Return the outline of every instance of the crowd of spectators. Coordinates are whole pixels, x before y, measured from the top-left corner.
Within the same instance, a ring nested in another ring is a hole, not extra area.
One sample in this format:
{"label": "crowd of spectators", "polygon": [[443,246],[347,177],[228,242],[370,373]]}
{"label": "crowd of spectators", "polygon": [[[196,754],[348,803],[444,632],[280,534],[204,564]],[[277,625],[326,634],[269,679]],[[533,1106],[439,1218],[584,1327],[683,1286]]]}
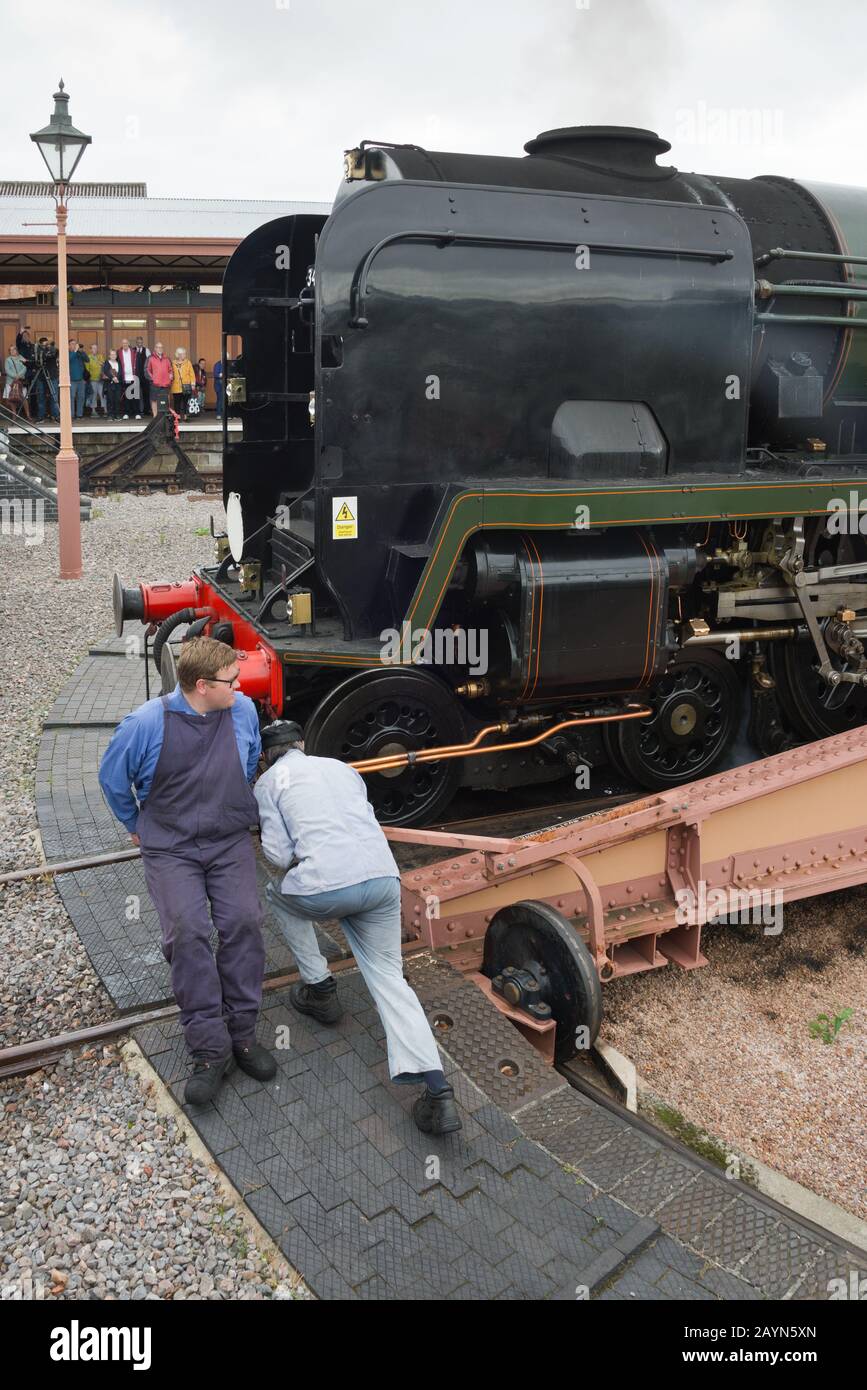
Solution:
{"label": "crowd of spectators", "polygon": [[[88,352],[76,337],[68,341],[70,392],[73,419],[102,417],[114,420],[138,420],[171,407],[183,420],[198,418],[204,412],[209,369],[203,357],[193,364],[183,347],[176,348],[173,357],[166,354],[160,341],[151,350],[140,335],[132,345],[126,337],[105,356],[94,342]],[[59,350],[53,338],[42,336],[34,343],[29,326],[20,331],[4,362],[3,400],[14,414],[22,413],[34,421],[59,420]],[[222,413],[222,361],[213,365],[213,380],[218,418]]]}

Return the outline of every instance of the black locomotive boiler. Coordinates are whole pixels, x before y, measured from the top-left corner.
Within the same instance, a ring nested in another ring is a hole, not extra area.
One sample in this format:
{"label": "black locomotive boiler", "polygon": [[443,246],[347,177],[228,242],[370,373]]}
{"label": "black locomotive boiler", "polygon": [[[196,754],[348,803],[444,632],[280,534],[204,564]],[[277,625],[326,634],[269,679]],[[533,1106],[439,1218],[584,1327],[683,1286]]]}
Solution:
{"label": "black locomotive boiler", "polygon": [[585,127],[548,131],[525,145],[525,157],[487,157],[366,141],[350,152],[331,215],[283,217],[254,231],[233,255],[223,283],[225,362],[224,493],[230,523],[216,562],[181,583],[115,589],[116,616],[160,625],[159,647],[182,620],[241,649],[243,688],[260,702],[264,718],[287,713],[305,723],[308,750],[362,763],[375,809],[383,823],[420,823],[438,816],[458,786],[510,788],[609,763],[642,787],[670,786],[707,773],[727,752],[749,700],[755,741],[765,751],[861,723],[867,711],[867,523],[858,510],[867,488],[867,192],[766,176],[739,180],[684,173],[658,162],[670,145],[646,129]]}

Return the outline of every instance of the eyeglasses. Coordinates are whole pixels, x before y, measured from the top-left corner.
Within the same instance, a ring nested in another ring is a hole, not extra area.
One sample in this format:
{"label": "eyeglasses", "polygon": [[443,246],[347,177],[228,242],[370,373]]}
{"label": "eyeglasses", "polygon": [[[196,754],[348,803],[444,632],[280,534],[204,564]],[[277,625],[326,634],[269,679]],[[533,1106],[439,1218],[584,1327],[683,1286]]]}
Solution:
{"label": "eyeglasses", "polygon": [[240,671],[236,675],[231,678],[204,678],[210,683],[224,683],[231,686],[238,682],[240,678]]}

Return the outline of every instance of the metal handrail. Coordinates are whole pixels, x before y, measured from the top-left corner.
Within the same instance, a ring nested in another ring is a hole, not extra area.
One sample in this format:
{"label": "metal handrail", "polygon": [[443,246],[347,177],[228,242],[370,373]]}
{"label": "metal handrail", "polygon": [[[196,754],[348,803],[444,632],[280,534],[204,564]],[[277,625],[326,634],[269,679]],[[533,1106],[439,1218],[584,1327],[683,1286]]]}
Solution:
{"label": "metal handrail", "polygon": [[36,437],[37,442],[55,454],[59,446],[59,436],[48,432],[23,415],[17,415],[0,401],[0,422],[5,422],[20,430],[25,434]]}
{"label": "metal handrail", "polygon": [[4,438],[7,439],[10,454],[14,453],[23,463],[37,471],[51,478],[52,484],[55,480],[54,473],[36,449],[35,449],[19,436],[12,436],[7,433],[7,428],[2,424]]}
{"label": "metal handrail", "polygon": [[28,457],[26,453],[33,454],[32,450],[23,453],[13,440],[9,438],[6,460],[8,466],[20,472],[19,463],[25,471],[27,470],[36,475],[40,483],[47,488],[56,490],[57,482],[55,473],[37,457]]}
{"label": "metal handrail", "polygon": [[755,259],[754,265],[763,266],[776,259],[787,259],[826,262],[840,264],[867,265],[867,256],[858,256],[833,253],[805,251],[786,248],[774,248]]}
{"label": "metal handrail", "polygon": [[577,245],[597,254],[630,255],[717,262],[728,261],[734,259],[734,252],[730,249],[705,250],[700,248],[690,248],[605,242],[582,242],[579,234],[568,240],[555,240],[544,238],[502,236],[449,230],[435,231],[418,229],[394,233],[383,238],[371,248],[356,268],[350,292],[351,326],[368,327],[368,321],[365,313],[368,276],[373,262],[383,249],[398,242],[426,241],[445,246],[457,244],[541,249],[575,252]]}
{"label": "metal handrail", "polygon": [[754,321],[758,324],[800,324],[843,327],[851,329],[867,329],[867,318],[863,318],[840,316],[823,316],[804,314],[793,315],[766,313],[755,315]]}
{"label": "metal handrail", "polygon": [[803,297],[807,298],[840,299],[855,301],[867,300],[867,285],[843,282],[838,285],[800,285],[793,283],[778,284],[765,280],[758,280],[756,284],[756,293],[760,299],[772,299],[778,297]]}

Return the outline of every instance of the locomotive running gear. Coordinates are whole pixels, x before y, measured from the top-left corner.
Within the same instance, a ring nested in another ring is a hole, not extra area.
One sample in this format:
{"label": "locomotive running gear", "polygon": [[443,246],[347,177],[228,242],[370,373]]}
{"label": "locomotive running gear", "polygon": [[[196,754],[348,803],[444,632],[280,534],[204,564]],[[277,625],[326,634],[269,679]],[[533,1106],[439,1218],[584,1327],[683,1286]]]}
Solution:
{"label": "locomotive running gear", "polygon": [[[139,809],[147,799],[160,755],[164,736],[164,718],[161,698],[153,698],[125,717],[115,732],[101,762],[99,773],[100,786],[112,812],[132,834],[136,832]],[[257,711],[254,702],[240,692],[236,692],[231,714],[238,751],[248,782],[254,776],[261,751]],[[168,698],[168,709],[200,718],[188,704],[178,684]],[[255,823],[255,815],[249,823]]]}
{"label": "locomotive running gear", "polygon": [[[292,748],[261,776],[254,789],[260,812],[263,853],[274,866],[288,870],[281,883],[284,894],[316,895],[387,876],[397,879],[400,872],[368,801],[364,781],[354,769],[336,759],[308,756],[300,750]],[[314,979],[324,978],[322,971]]]}
{"label": "locomotive running gear", "polygon": [[[428,1071],[440,1069],[442,1065],[435,1041],[420,1002],[403,975],[400,932],[400,881],[392,877],[381,877],[334,891],[308,895],[283,895],[273,882],[266,887],[266,896],[306,984],[315,985],[329,977],[328,965],[319,948],[312,921],[338,920],[379,1013],[386,1035],[390,1077],[400,1085],[423,1082]],[[312,999],[309,991],[304,997],[305,1004]]]}
{"label": "locomotive running gear", "polygon": [[187,1081],[184,1093],[185,1103],[199,1106],[207,1104],[214,1100],[225,1076],[231,1069],[233,1060],[231,1055],[211,1062],[197,1058],[193,1074]]}
{"label": "locomotive running gear", "polygon": [[427,1133],[442,1135],[462,1129],[462,1124],[456,1107],[453,1088],[447,1085],[442,1091],[433,1094],[428,1087],[415,1102],[413,1108],[413,1117],[418,1128]]}
{"label": "locomotive running gear", "polygon": [[301,983],[293,985],[290,990],[290,999],[294,1008],[300,1012],[310,1015],[323,1025],[337,1024],[345,1013],[338,996],[336,981],[331,980],[330,985],[327,981],[320,984],[310,985]]}

